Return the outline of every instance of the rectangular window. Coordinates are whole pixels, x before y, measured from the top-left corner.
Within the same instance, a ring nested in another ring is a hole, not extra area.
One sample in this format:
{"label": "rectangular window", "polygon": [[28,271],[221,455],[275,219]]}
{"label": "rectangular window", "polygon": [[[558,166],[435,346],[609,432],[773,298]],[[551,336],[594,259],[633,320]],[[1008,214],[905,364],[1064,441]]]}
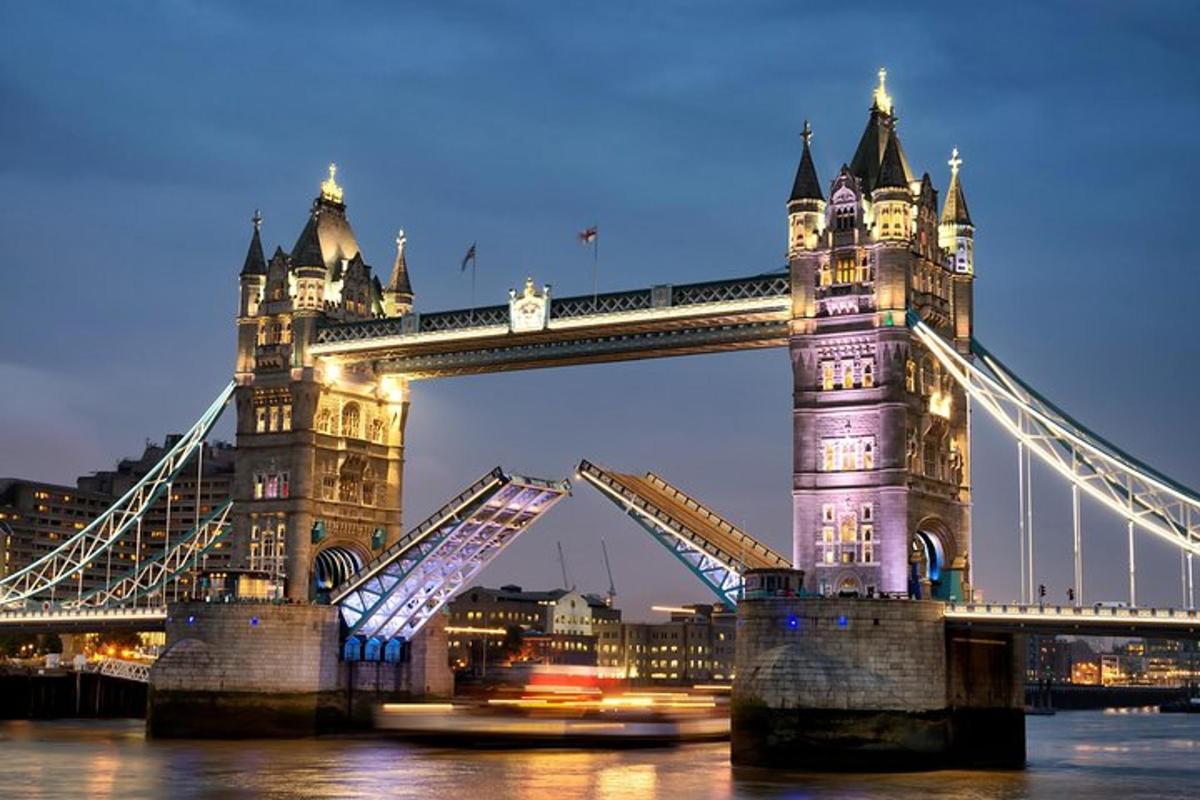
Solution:
{"label": "rectangular window", "polygon": [[265,476],[261,474],[254,474],[254,499],[260,499],[264,496]]}
{"label": "rectangular window", "polygon": [[843,360],[841,367],[841,385],[843,389],[850,389],[854,388],[855,379],[854,370],[854,362],[851,360]]}
{"label": "rectangular window", "polygon": [[291,409],[291,404],[284,404],[281,408],[281,425],[280,429],[283,431],[290,431],[292,422]]}
{"label": "rectangular window", "polygon": [[256,410],[256,432],[261,433],[266,431],[267,425],[267,416],[265,407],[260,406]]}
{"label": "rectangular window", "polygon": [[873,440],[869,439],[863,443],[862,450],[862,468],[866,470],[872,470],[874,467],[874,463]]}
{"label": "rectangular window", "polygon": [[821,366],[822,368],[822,388],[827,391],[834,389],[835,385],[834,366],[834,362],[830,361],[824,361]]}
{"label": "rectangular window", "polygon": [[835,471],[837,467],[835,442],[826,440],[823,444],[823,470],[829,472]]}
{"label": "rectangular window", "polygon": [[863,388],[872,388],[874,384],[873,366],[871,362],[867,361],[863,363],[862,370],[862,384]]}
{"label": "rectangular window", "polygon": [[833,504],[824,504],[822,510],[822,518],[824,522],[831,523],[834,521],[834,508]]}
{"label": "rectangular window", "polygon": [[856,448],[854,442],[850,440],[844,440],[841,444],[840,451],[841,449],[840,468],[843,471],[853,471],[858,469]]}
{"label": "rectangular window", "polygon": [[864,521],[869,521],[873,519],[873,505],[869,503],[864,503],[861,507],[860,511],[861,517]]}
{"label": "rectangular window", "polygon": [[864,542],[871,542],[873,537],[873,526],[869,524],[863,524],[861,527],[861,540]]}
{"label": "rectangular window", "polygon": [[273,405],[268,408],[268,430],[273,431],[279,430],[279,410],[277,406]]}

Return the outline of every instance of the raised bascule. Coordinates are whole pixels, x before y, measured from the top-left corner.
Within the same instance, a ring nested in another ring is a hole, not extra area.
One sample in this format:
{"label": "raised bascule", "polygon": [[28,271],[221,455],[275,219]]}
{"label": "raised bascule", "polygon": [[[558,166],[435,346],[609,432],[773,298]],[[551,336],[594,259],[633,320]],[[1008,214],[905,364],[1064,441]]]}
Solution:
{"label": "raised bascule", "polygon": [[[529,278],[502,304],[433,313],[416,309],[402,231],[386,284],[364,260],[332,165],[295,244],[266,257],[257,211],[240,281],[235,378],[156,467],[107,512],[43,559],[0,580],[0,625],[30,630],[166,629],[169,645],[150,673],[150,731],[157,735],[296,734],[362,717],[378,698],[449,693],[440,608],[501,551],[573,490],[569,480],[524,477],[496,467],[405,534],[401,523],[404,451],[411,382],[461,375],[786,346],[793,371],[792,548],[788,555],[774,551],[668,480],[580,462],[574,479],[599,491],[691,570],[716,598],[739,607],[732,755],[736,763],[847,768],[1018,765],[1025,759],[1020,640],[1025,632],[1198,637],[1191,558],[1200,551],[1200,496],[1097,436],[1024,382],[979,343],[973,329],[974,233],[955,149],[943,202],[928,172],[918,176],[907,160],[882,69],[863,134],[851,157],[826,185],[818,178],[808,123],[787,209],[788,265],[737,278],[562,298]],[[1021,564],[1021,598],[1010,604],[980,604],[972,572],[970,419],[982,410],[1016,440],[1021,479],[1017,549]],[[195,519],[193,529],[141,562],[143,515],[164,498],[170,520],[173,480],[200,457],[205,436],[230,402],[237,411],[237,467],[233,498]],[[1076,602],[1065,608],[1038,603],[1030,477],[1035,456],[1071,488]],[[1085,605],[1080,503],[1085,497],[1128,522],[1129,604],[1119,608]],[[1136,602],[1135,538],[1163,541],[1180,552],[1181,609],[1142,608]],[[221,542],[236,548],[235,570],[207,576],[204,557]],[[114,571],[110,553],[117,540],[134,540],[135,563]],[[103,586],[84,592],[81,572],[106,564]]]}

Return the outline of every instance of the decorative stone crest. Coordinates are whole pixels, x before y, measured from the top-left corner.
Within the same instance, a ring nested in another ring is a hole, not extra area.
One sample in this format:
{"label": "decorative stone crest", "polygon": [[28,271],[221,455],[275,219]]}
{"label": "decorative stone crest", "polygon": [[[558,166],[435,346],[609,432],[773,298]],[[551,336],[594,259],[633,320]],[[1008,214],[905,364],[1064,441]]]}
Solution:
{"label": "decorative stone crest", "polygon": [[515,333],[545,330],[549,318],[550,286],[545,284],[540,292],[535,288],[532,277],[527,277],[523,290],[519,295],[515,289],[510,289],[509,294],[510,316],[510,331]]}

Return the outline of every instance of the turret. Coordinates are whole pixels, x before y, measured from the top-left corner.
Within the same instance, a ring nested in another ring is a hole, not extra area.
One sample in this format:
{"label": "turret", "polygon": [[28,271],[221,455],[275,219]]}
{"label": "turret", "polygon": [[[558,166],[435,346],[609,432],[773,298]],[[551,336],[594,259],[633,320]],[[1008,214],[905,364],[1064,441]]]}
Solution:
{"label": "turret", "polygon": [[906,168],[901,156],[898,133],[893,129],[888,137],[874,188],[871,194],[873,203],[874,239],[878,241],[907,241],[911,239],[914,201]]}
{"label": "turret", "polygon": [[248,251],[239,278],[240,297],[238,317],[238,351],[236,372],[245,374],[252,371],[254,363],[254,350],[257,339],[258,321],[254,318],[258,316],[263,299],[267,275],[267,265],[264,257],[260,234],[262,218],[257,209],[252,218],[253,231]]}
{"label": "turret", "polygon": [[401,229],[396,237],[397,252],[390,279],[383,293],[385,313],[389,316],[401,316],[407,314],[411,311],[413,300],[413,292],[409,277],[405,253],[406,239],[405,232]]}
{"label": "turret", "polygon": [[826,205],[810,151],[812,128],[806,119],[803,130],[803,150],[787,206],[789,229],[789,257],[802,251],[815,249],[820,235],[824,229],[824,214]]}
{"label": "turret", "polygon": [[939,245],[947,261],[947,268],[952,272],[953,296],[953,317],[955,344],[961,352],[968,352],[973,331],[973,288],[974,266],[973,237],[974,228],[967,205],[959,173],[962,161],[955,147],[948,163],[951,169],[951,180],[939,225]]}
{"label": "turret", "polygon": [[951,168],[951,179],[939,226],[939,244],[942,249],[951,259],[951,270],[957,274],[973,275],[973,227],[959,176],[959,169],[962,163],[957,148],[953,148],[951,159],[947,162]]}

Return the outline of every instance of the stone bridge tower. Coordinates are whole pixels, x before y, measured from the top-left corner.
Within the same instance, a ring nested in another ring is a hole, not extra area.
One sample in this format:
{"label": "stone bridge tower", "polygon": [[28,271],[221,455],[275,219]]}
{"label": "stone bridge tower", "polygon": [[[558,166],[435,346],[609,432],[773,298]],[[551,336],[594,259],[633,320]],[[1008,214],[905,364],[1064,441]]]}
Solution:
{"label": "stone bridge tower", "polygon": [[849,165],[843,165],[824,196],[812,158],[807,122],[802,156],[788,205],[790,266],[793,302],[790,348],[794,373],[794,563],[806,572],[806,589],[825,592],[905,592],[918,597],[963,598],[969,590],[970,490],[968,411],[965,395],[905,326],[909,308],[966,353],[972,331],[973,233],[954,153],[949,194],[939,220],[937,193],[928,174],[915,178],[900,142],[896,119],[882,69],[866,127]]}
{"label": "stone bridge tower", "polygon": [[269,261],[264,256],[257,212],[249,251],[241,275],[236,378],[237,442],[234,521],[237,546],[235,564],[270,577],[276,595],[285,588],[288,599],[310,601],[357,569],[369,556],[400,536],[404,429],[407,406],[407,385],[375,374],[370,364],[346,365],[314,358],[309,352],[323,323],[373,319],[384,314],[404,314],[411,308],[412,296],[401,234],[393,274],[386,290],[364,260],[348,220],[342,191],[332,166],[300,235],[290,253],[277,248]]}

